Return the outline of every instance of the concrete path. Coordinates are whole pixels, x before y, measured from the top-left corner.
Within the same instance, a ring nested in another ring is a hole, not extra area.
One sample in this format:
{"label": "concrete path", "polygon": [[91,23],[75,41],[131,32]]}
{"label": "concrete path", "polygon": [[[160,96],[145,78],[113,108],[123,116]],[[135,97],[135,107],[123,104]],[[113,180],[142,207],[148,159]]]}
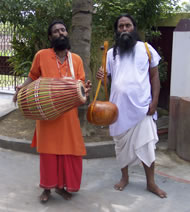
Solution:
{"label": "concrete path", "polygon": [[0,117],[1,117],[16,109],[17,107],[12,101],[13,96],[13,92],[7,93],[2,93],[0,90]]}
{"label": "concrete path", "polygon": [[[167,151],[167,142],[159,142],[156,153],[157,157],[156,164],[156,181],[159,186],[168,193],[168,199],[162,199],[151,193],[146,190],[146,180],[142,166],[137,166],[130,169],[130,184],[123,192],[113,190],[113,184],[120,179],[120,172],[119,167],[114,157],[108,157],[114,155],[113,141],[86,144],[88,156],[84,159],[83,178],[80,192],[73,194],[73,199],[69,201],[64,200],[53,191],[52,197],[48,203],[43,206],[38,200],[41,190],[38,185],[39,183],[39,166],[38,155],[25,153],[28,152],[35,153],[29,146],[29,141],[0,136],[0,145],[6,149],[0,148],[0,212],[56,212],[58,211],[69,212],[150,212],[154,211],[156,212],[190,212],[190,163],[180,159],[174,152]],[[12,102],[12,94],[8,94],[0,93],[0,117],[17,108]],[[8,149],[17,150],[17,151],[6,150]],[[98,158],[96,159],[87,159],[89,158]],[[101,158],[105,156],[109,158]]]}
{"label": "concrete path", "polygon": [[[39,181],[39,166],[38,155],[16,152],[10,150],[0,149],[0,212],[56,212],[60,211],[69,212],[146,212],[150,211],[161,212],[190,212],[190,206],[189,202],[190,196],[190,172],[190,163],[183,163],[183,169],[180,170],[181,159],[172,159],[162,152],[157,152],[158,165],[157,174],[159,171],[162,175],[156,174],[156,180],[159,186],[168,193],[168,198],[162,199],[147,191],[145,185],[146,183],[144,173],[142,166],[137,166],[130,169],[130,184],[123,192],[113,190],[113,184],[119,180],[120,176],[120,171],[115,158],[93,159],[83,161],[83,176],[81,190],[77,193],[73,194],[72,200],[66,201],[52,191],[52,197],[47,204],[41,204],[38,199],[38,198],[42,190],[38,187]],[[165,173],[168,176],[161,176]]]}

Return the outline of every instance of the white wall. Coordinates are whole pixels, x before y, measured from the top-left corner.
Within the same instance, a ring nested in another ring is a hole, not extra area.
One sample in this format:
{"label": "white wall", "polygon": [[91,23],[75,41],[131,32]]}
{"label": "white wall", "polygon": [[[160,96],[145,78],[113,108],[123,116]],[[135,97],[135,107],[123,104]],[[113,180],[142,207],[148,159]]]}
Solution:
{"label": "white wall", "polygon": [[171,77],[171,81],[170,96],[186,97],[190,97],[190,31],[183,32],[179,31],[174,31],[173,41],[172,60]]}

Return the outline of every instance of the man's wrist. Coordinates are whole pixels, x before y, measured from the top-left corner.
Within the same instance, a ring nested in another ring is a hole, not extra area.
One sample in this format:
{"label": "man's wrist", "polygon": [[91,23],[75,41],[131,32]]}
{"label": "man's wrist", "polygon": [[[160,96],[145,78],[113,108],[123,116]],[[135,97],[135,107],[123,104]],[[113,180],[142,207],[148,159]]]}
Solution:
{"label": "man's wrist", "polygon": [[159,99],[155,98],[153,99],[152,100],[152,104],[157,105],[158,104],[158,100]]}

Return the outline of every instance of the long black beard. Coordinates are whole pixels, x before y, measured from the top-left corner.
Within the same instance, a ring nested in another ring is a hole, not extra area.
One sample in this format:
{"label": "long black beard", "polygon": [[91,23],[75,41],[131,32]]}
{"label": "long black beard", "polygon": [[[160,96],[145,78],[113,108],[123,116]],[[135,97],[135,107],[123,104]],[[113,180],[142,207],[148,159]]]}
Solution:
{"label": "long black beard", "polygon": [[52,40],[51,43],[52,49],[53,47],[55,51],[60,51],[68,49],[68,51],[71,47],[70,46],[69,38],[64,36],[59,36],[61,37]]}
{"label": "long black beard", "polygon": [[136,31],[133,31],[129,33],[128,32],[124,32],[120,34],[119,35],[117,40],[117,44],[119,49],[119,52],[121,56],[126,53],[131,53],[134,47],[137,42],[138,38],[138,35]]}

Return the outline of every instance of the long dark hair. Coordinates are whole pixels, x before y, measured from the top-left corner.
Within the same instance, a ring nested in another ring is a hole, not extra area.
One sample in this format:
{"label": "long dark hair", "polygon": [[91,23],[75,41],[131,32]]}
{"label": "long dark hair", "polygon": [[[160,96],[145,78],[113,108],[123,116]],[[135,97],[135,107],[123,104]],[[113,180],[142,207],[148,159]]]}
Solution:
{"label": "long dark hair", "polygon": [[[130,19],[133,24],[134,28],[134,31],[137,32],[137,27],[136,23],[134,19],[131,15],[127,14],[121,14],[121,15],[117,17],[115,22],[114,25],[115,43],[113,47],[113,55],[114,59],[115,59],[117,52],[118,43],[117,41],[119,37],[118,30],[117,32],[118,24],[119,20],[123,17],[126,17]],[[140,40],[139,35],[137,39],[138,40]]]}
{"label": "long dark hair", "polygon": [[123,17],[126,17],[130,19],[133,24],[135,31],[137,27],[137,26],[135,21],[133,17],[128,14],[122,14],[116,18],[114,25],[114,32],[117,33],[117,29],[119,20]]}

